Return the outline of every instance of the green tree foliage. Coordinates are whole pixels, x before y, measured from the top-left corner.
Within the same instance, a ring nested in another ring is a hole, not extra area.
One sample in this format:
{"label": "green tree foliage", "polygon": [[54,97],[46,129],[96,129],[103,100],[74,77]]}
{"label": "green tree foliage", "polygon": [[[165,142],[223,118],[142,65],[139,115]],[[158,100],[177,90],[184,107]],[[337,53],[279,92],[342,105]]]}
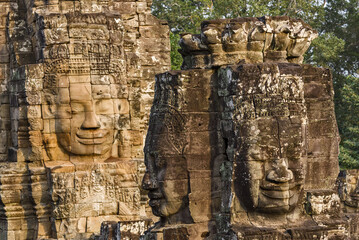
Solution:
{"label": "green tree foliage", "polygon": [[345,81],[341,90],[341,101],[340,108],[341,112],[339,113],[340,117],[340,122],[338,121],[341,131],[341,135],[342,139],[340,149],[341,153],[339,157],[341,164],[343,168],[359,168],[359,160],[358,156],[359,150],[359,79],[352,76],[345,77]]}
{"label": "green tree foliage", "polygon": [[171,52],[171,68],[175,70],[179,70],[181,66],[182,62],[182,58],[180,53],[178,51],[180,47],[178,43],[180,40],[180,35],[172,32],[170,32],[170,36]]}
{"label": "green tree foliage", "polygon": [[[324,35],[332,35],[331,39],[337,38],[343,43],[337,45],[334,40],[326,43],[327,47],[323,46],[312,50],[315,54],[317,64],[323,66],[332,68],[335,93],[335,103],[338,126],[341,137],[340,154],[339,159],[342,168],[359,168],[359,67],[359,63],[358,59],[359,55],[359,0],[328,0],[325,9],[325,19],[322,25],[318,27]],[[333,55],[329,52],[339,48],[338,55]],[[321,44],[325,43],[323,40]],[[343,45],[341,48],[339,45]]]}
{"label": "green tree foliage", "polygon": [[201,22],[206,19],[245,17],[251,17],[267,15],[285,15],[296,18],[300,18],[319,31],[319,37],[314,40],[305,57],[305,62],[320,66],[332,68],[334,84],[336,112],[339,130],[342,138],[341,147],[340,163],[343,168],[359,167],[359,113],[358,105],[359,91],[358,87],[359,83],[359,63],[358,59],[359,53],[359,0],[196,0],[153,0],[153,14],[159,18],[167,20],[171,30],[171,49],[172,69],[179,69],[182,62],[178,49],[179,34],[184,32],[199,33]]}
{"label": "green tree foliage", "polygon": [[179,70],[181,66],[182,62],[181,56],[178,52],[178,42],[180,38],[180,33],[188,32],[191,33],[198,33],[200,30],[201,21],[205,20],[208,15],[208,10],[210,7],[212,2],[209,0],[194,1],[190,0],[154,0],[152,6],[152,13],[160,19],[164,19],[168,22],[171,32],[170,38],[171,42],[171,66],[173,70]]}
{"label": "green tree foliage", "polygon": [[201,0],[197,1],[189,0],[154,0],[152,6],[152,13],[156,16],[161,19],[167,20],[169,25],[172,32],[176,34],[186,32],[194,33],[199,32],[201,22],[206,19],[211,2],[210,0]]}
{"label": "green tree foliage", "polygon": [[310,62],[319,66],[326,67],[333,67],[333,63],[335,63],[338,59],[338,54],[344,51],[345,43],[343,39],[337,37],[333,33],[329,32],[330,33],[325,33],[321,34],[318,38],[313,41],[311,47],[310,52],[306,56],[306,62]]}
{"label": "green tree foliage", "polygon": [[333,61],[333,65],[331,67],[335,70],[334,72],[339,74],[343,74],[350,75],[358,74],[359,60],[358,62],[359,52],[359,0],[328,0],[325,10],[325,20],[320,29],[322,32],[331,33],[335,36],[342,39],[345,43],[344,50],[337,55],[339,55],[336,61]]}

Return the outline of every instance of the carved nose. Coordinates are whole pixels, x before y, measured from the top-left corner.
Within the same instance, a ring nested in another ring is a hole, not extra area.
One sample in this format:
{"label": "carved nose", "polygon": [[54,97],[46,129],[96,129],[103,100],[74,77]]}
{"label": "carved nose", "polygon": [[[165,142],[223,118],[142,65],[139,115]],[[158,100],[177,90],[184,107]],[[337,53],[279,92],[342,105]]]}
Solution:
{"label": "carved nose", "polygon": [[157,179],[148,172],[147,171],[144,175],[142,182],[142,188],[146,190],[153,190],[158,188],[158,186]]}
{"label": "carved nose", "polygon": [[87,111],[89,112],[85,112],[85,118],[81,126],[81,128],[88,129],[95,129],[100,128],[101,125],[100,124],[94,111]]}
{"label": "carved nose", "polygon": [[282,158],[283,159],[278,159],[274,160],[273,169],[270,171],[269,172],[266,177],[268,181],[270,181],[278,183],[284,183],[288,182],[293,179],[293,173],[290,169],[289,171],[286,160]]}

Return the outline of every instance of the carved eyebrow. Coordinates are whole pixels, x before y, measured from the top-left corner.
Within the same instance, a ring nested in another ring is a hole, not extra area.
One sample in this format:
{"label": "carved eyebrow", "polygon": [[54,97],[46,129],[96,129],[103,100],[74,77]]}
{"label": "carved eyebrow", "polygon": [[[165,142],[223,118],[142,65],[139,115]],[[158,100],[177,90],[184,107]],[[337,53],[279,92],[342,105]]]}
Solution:
{"label": "carved eyebrow", "polygon": [[99,98],[104,97],[111,98],[110,88],[96,88],[92,87],[92,94],[94,97],[95,98]]}
{"label": "carved eyebrow", "polygon": [[92,93],[93,98],[96,99],[111,99],[111,94],[102,92],[97,92],[99,93]]}

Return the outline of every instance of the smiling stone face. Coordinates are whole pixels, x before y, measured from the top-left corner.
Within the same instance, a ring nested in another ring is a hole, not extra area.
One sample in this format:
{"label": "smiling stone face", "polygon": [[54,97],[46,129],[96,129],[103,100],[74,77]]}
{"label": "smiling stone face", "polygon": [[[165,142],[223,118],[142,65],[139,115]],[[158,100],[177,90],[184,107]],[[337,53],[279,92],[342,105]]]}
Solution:
{"label": "smiling stone face", "polygon": [[[306,128],[307,120],[303,90],[303,82],[300,76],[281,74],[281,70],[277,66],[268,64],[262,66],[248,65],[238,70],[231,81],[236,85],[237,89],[233,98],[229,98],[233,107],[235,133],[229,142],[235,142],[234,157],[235,164],[234,169],[234,190],[243,207],[248,211],[253,211],[280,214],[289,212],[296,207],[300,196],[303,191],[306,156],[305,148]],[[227,76],[231,76],[232,72],[229,68]],[[231,106],[229,101],[226,106]]]}
{"label": "smiling stone face", "polygon": [[[45,119],[46,128],[44,128],[43,134],[48,155],[51,160],[65,160],[66,156],[93,156],[99,159],[105,160],[111,156],[111,149],[113,148],[117,133],[120,128],[119,113],[128,107],[128,100],[121,98],[121,87],[126,89],[128,85],[119,83],[118,75],[108,72],[100,73],[91,71],[90,67],[96,63],[87,58],[77,58],[73,57],[68,60],[61,60],[58,65],[65,69],[62,73],[55,64],[55,70],[52,70],[56,75],[49,74],[45,76],[45,89],[44,97],[48,103],[42,106]],[[62,158],[59,154],[59,150],[63,151]],[[84,74],[78,74],[79,71],[84,71]]]}
{"label": "smiling stone face", "polygon": [[[211,85],[214,71],[205,69],[199,69],[195,71],[172,71],[156,75],[155,92],[144,149],[146,170],[142,183],[142,189],[148,190],[149,204],[154,215],[159,216],[160,220],[151,232],[162,231],[161,227],[170,228],[179,224],[185,228],[191,225],[197,230],[189,234],[200,234],[196,238],[186,234],[186,239],[201,239],[208,230],[208,223],[212,217],[212,212],[220,210],[212,199],[211,191],[212,187],[211,163],[222,160],[219,147],[210,145],[217,140],[218,132],[216,121],[218,105],[212,106],[212,93],[213,89]],[[179,236],[168,236],[164,235],[165,239],[173,239]],[[219,179],[214,184],[218,184]]]}
{"label": "smiling stone face", "polygon": [[301,120],[296,117],[289,118],[287,117],[265,117],[256,120],[244,121],[240,125],[241,144],[239,152],[240,156],[238,160],[235,178],[235,186],[239,196],[247,195],[248,199],[242,198],[243,203],[249,209],[265,212],[283,213],[292,210],[297,204],[299,195],[302,189],[303,181],[302,170],[303,160],[301,151],[303,126]]}
{"label": "smiling stone face", "polygon": [[[52,46],[48,54],[53,58],[45,62],[44,87],[44,92],[43,96],[45,101],[42,108],[44,118],[44,126],[43,135],[47,154],[50,160],[61,161],[76,158],[82,162],[95,160],[103,161],[111,157],[120,157],[117,151],[110,151],[120,147],[115,144],[118,130],[127,130],[128,126],[120,120],[120,113],[124,116],[129,114],[128,90],[123,42],[123,29],[121,21],[115,16],[108,17],[102,16],[95,17],[88,14],[78,15],[69,13],[66,18],[69,33],[73,42],[71,45],[64,44]],[[131,154],[131,150],[127,148],[125,152]],[[84,24],[89,27],[84,28]]]}
{"label": "smiling stone face", "polygon": [[103,89],[109,89],[109,85],[92,85],[89,83],[76,83],[76,77],[72,75],[69,79],[69,88],[59,91],[59,101],[57,105],[56,132],[58,141],[61,147],[69,153],[80,155],[102,155],[108,152],[111,148],[114,141],[114,123],[115,121],[113,100],[110,95],[106,93]]}

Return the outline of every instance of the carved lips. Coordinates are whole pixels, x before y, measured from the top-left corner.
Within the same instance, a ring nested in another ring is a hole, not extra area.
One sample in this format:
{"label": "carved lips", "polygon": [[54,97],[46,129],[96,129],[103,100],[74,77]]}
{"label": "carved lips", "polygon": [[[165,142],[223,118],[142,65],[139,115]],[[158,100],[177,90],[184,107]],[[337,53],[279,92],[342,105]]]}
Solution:
{"label": "carved lips", "polygon": [[79,143],[86,145],[99,145],[105,143],[110,133],[108,130],[99,129],[97,130],[82,130],[80,129],[76,134],[76,138]]}
{"label": "carved lips", "polygon": [[156,207],[160,207],[161,202],[162,198],[163,200],[164,198],[162,194],[159,190],[158,188],[157,190],[155,190],[149,191],[148,195],[150,199],[149,204],[152,208]]}
{"label": "carved lips", "polygon": [[295,186],[290,186],[289,184],[279,185],[274,186],[276,185],[269,184],[271,185],[263,185],[259,188],[261,188],[261,193],[266,197],[274,199],[288,199],[293,197],[294,195],[294,191]]}
{"label": "carved lips", "polygon": [[271,183],[267,183],[260,186],[260,193],[259,198],[258,207],[261,211],[268,212],[272,212],[281,213],[289,211],[294,207],[297,202],[300,191],[301,186],[293,182],[289,183],[285,183],[279,184]]}

